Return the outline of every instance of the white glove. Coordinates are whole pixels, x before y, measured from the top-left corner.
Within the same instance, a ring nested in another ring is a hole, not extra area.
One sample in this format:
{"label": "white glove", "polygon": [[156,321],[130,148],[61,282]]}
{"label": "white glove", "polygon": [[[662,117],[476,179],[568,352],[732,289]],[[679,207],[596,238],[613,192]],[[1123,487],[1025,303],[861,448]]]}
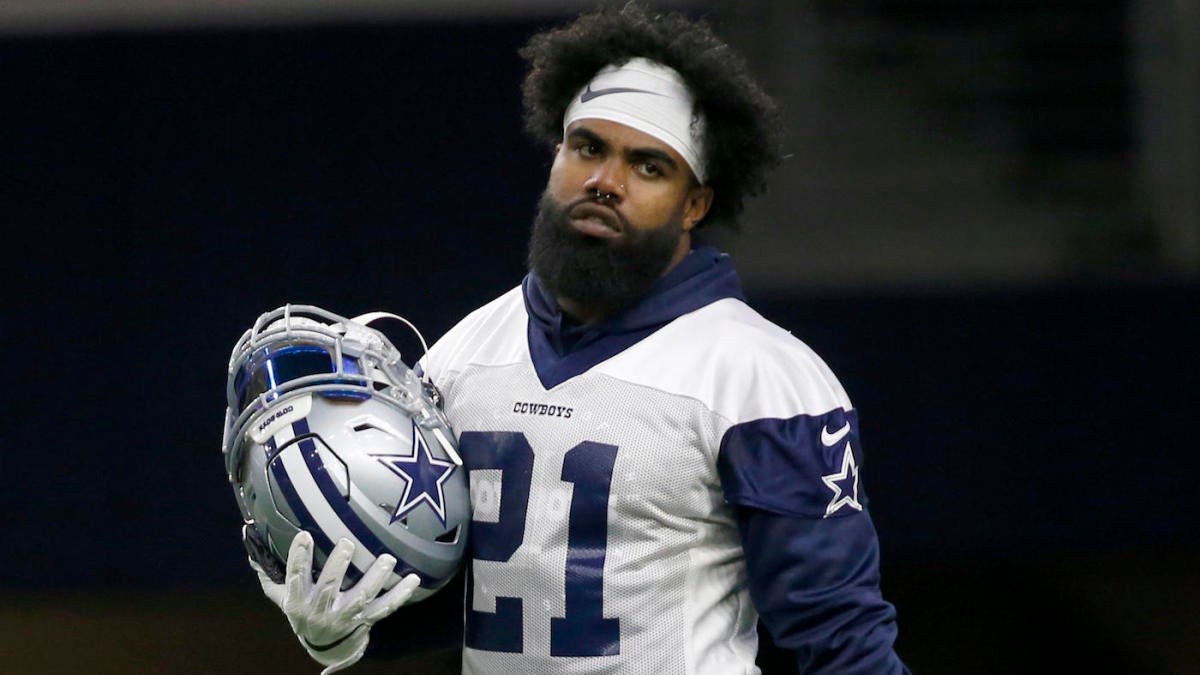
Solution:
{"label": "white glove", "polygon": [[381,596],[376,598],[398,561],[386,553],[377,559],[354,587],[344,592],[339,590],[354,550],[354,543],[342,538],[329,556],[315,584],[312,580],[313,539],[308,532],[301,531],[292,541],[288,555],[286,577],[283,584],[275,583],[254,560],[249,561],[258,575],[264,594],[284,612],[293,630],[311,657],[325,667],[321,675],[327,675],[356,663],[366,650],[372,625],[395,611],[410,599],[420,580],[416,574],[410,574]]}

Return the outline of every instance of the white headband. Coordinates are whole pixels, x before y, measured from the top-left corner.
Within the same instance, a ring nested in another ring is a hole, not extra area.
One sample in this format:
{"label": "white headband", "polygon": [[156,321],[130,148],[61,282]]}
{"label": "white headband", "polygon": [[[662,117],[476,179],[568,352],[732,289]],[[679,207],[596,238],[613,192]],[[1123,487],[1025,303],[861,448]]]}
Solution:
{"label": "white headband", "polygon": [[576,120],[586,118],[607,120],[626,125],[661,140],[681,155],[701,184],[706,180],[703,147],[704,118],[694,112],[694,98],[678,72],[664,65],[639,57],[631,60],[620,66],[609,65],[599,71],[567,108],[563,122],[564,129]]}

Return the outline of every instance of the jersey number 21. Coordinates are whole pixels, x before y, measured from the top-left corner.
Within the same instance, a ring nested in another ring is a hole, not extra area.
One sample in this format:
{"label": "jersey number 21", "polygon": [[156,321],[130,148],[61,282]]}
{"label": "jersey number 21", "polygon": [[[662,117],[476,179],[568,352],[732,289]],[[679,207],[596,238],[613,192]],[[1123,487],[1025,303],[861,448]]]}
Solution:
{"label": "jersey number 21", "polygon": [[[565,617],[551,617],[551,656],[602,656],[619,654],[619,619],[603,617],[603,571],[607,541],[607,509],[617,446],[585,441],[565,453],[561,479],[574,485],[568,520],[568,544],[565,575]],[[474,559],[506,563],[523,543],[534,458],[534,451],[523,434],[516,432],[464,432],[460,438],[460,451],[469,470],[499,469],[501,477],[499,518],[494,522],[472,522],[470,546]],[[473,580],[468,579],[465,645],[475,649],[519,653],[523,651],[523,599],[519,597],[497,597],[494,613],[473,610]]]}

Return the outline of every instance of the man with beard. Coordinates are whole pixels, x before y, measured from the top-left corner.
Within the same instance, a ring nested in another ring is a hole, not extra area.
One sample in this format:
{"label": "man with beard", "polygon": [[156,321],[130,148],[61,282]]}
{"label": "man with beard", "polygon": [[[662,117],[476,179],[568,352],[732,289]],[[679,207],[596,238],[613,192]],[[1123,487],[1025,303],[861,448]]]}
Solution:
{"label": "man with beard", "polygon": [[[766,170],[776,161],[772,103],[747,74],[744,65],[706,26],[678,15],[651,15],[633,5],[583,16],[569,25],[534,36],[521,53],[531,66],[523,87],[528,129],[554,146],[554,163],[532,227],[528,274],[520,285],[469,315],[432,347],[421,365],[441,393],[470,477],[473,513],[464,581],[463,673],[755,673],[760,617],[777,645],[792,652],[800,673],[907,673],[895,651],[896,613],[880,592],[877,537],[866,507],[857,414],[833,373],[808,347],[746,306],[730,257],[694,241],[697,227],[733,223],[745,197],[761,191]],[[396,614],[379,626],[375,649],[391,647],[417,624],[427,640],[432,605],[460,600],[447,592]],[[357,661],[368,641],[362,625],[343,642],[309,646],[315,658],[335,669]]]}

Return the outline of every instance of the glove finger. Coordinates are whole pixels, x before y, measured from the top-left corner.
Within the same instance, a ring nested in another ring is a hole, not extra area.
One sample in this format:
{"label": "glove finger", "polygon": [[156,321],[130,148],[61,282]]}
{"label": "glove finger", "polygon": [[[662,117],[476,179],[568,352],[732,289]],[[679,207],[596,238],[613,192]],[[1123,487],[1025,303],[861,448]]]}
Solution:
{"label": "glove finger", "polygon": [[325,562],[315,586],[313,605],[315,611],[323,614],[329,612],[338,596],[344,576],[348,568],[355,546],[349,539],[341,538]]}
{"label": "glove finger", "polygon": [[383,554],[374,562],[355,587],[352,599],[345,609],[348,614],[353,615],[361,611],[366,604],[375,599],[390,576],[397,562],[396,558],[389,554]]}
{"label": "glove finger", "polygon": [[301,530],[292,540],[288,553],[284,612],[290,616],[300,610],[307,601],[309,590],[311,586],[311,575],[313,540],[310,534]]}
{"label": "glove finger", "polygon": [[363,618],[367,623],[372,624],[386,617],[394,612],[409,601],[420,583],[420,577],[415,574],[409,574],[380,597],[369,604],[363,613]]}

